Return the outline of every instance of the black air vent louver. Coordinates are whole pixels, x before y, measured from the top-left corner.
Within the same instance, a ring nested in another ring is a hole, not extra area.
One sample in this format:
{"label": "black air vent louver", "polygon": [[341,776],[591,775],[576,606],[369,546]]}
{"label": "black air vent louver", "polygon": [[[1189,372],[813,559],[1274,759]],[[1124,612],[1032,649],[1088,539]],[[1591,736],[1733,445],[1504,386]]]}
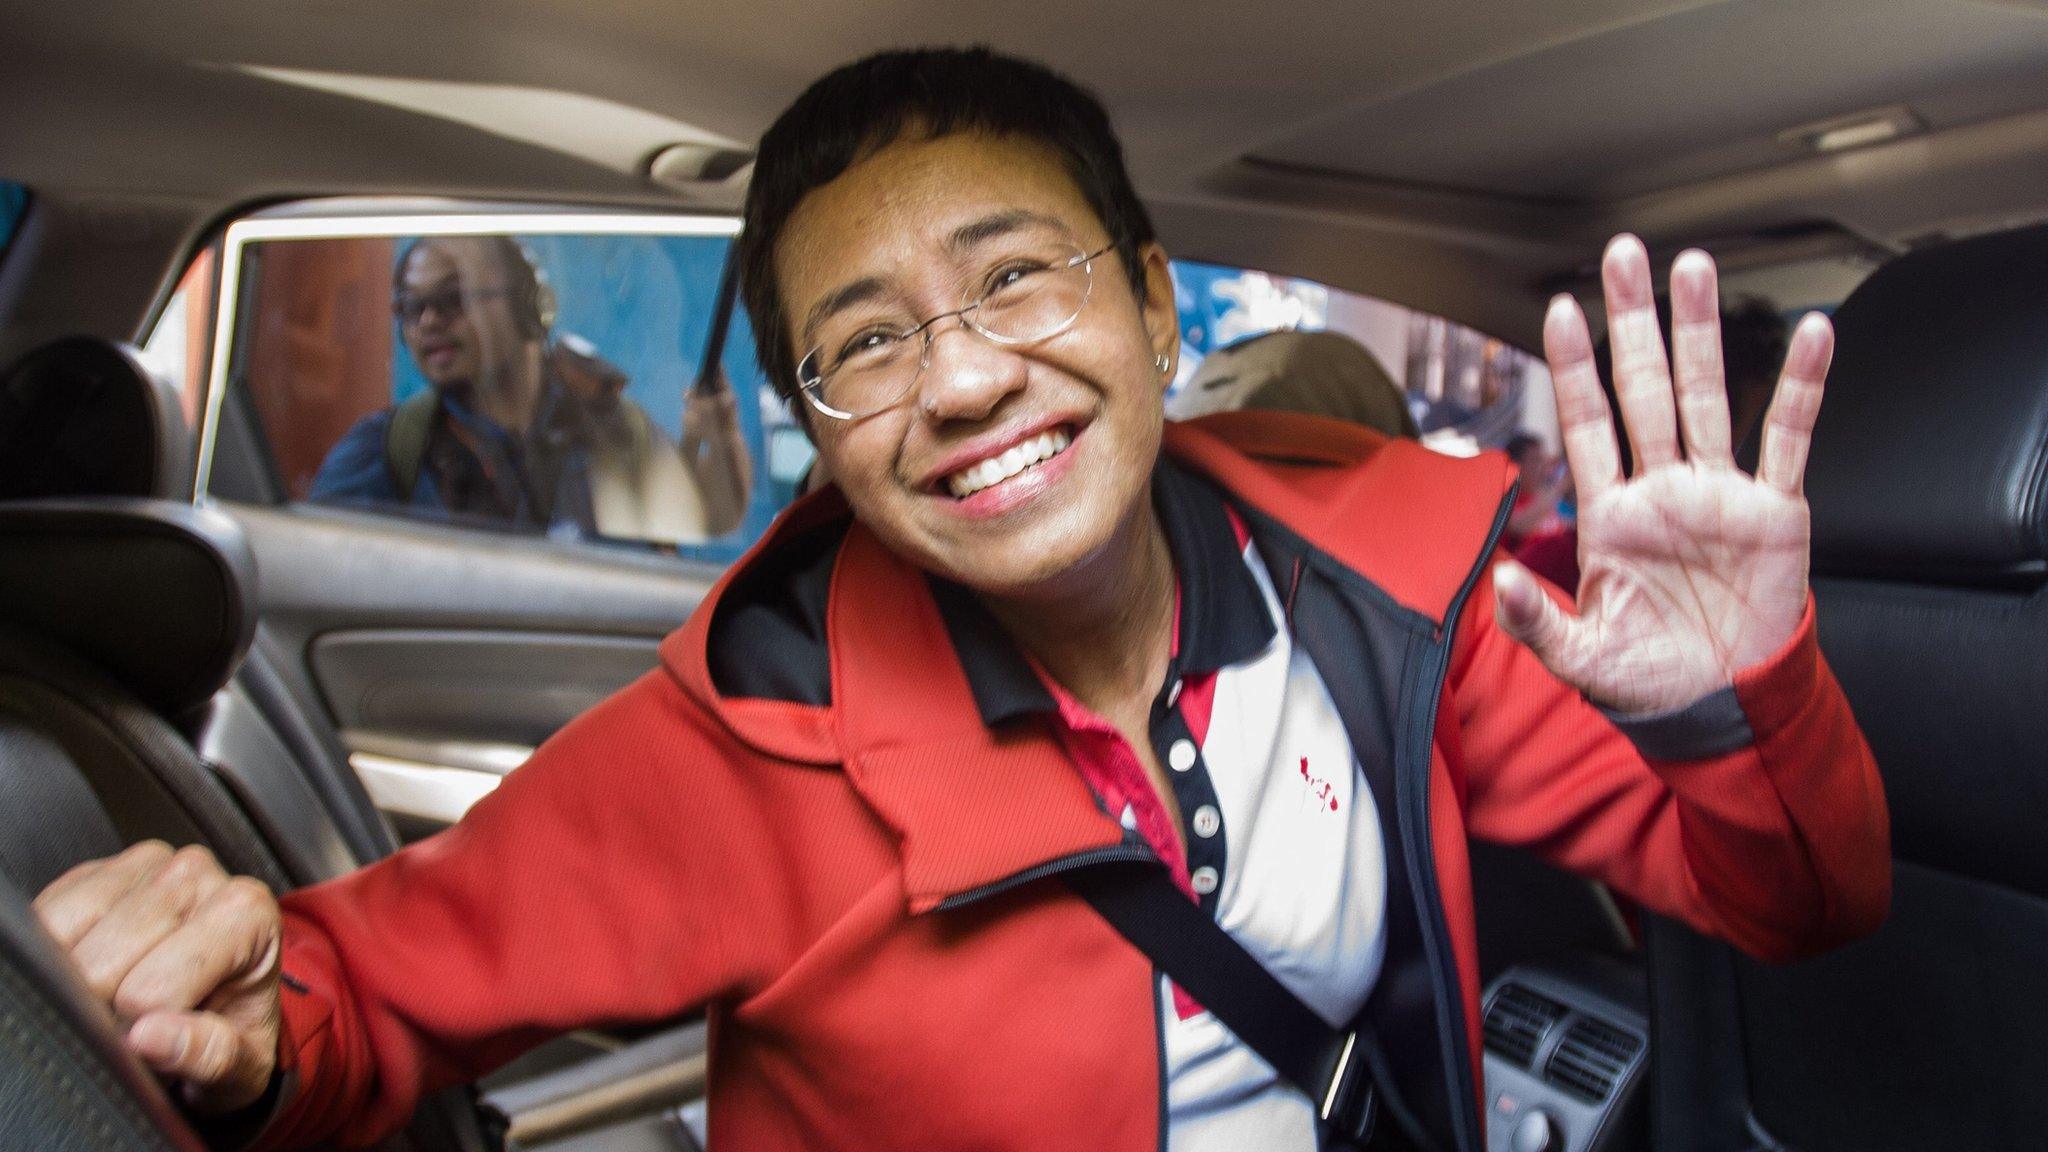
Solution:
{"label": "black air vent louver", "polygon": [[1557,1003],[1515,984],[1505,984],[1499,990],[1487,1010],[1483,1024],[1485,1049],[1520,1067],[1527,1067],[1545,1033],[1563,1017],[1565,1009]]}
{"label": "black air vent louver", "polygon": [[1641,1038],[1589,1017],[1579,1017],[1570,1026],[1547,1062],[1544,1074],[1546,1080],[1589,1102],[1602,1102],[1608,1098],[1644,1044]]}

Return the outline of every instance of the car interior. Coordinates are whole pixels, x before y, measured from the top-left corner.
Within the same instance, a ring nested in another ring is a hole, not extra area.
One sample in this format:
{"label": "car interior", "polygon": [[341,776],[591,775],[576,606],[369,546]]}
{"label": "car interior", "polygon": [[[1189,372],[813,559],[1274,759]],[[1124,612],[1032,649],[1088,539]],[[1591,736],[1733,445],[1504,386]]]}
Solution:
{"label": "car interior", "polygon": [[[179,1149],[229,1146],[140,1067],[34,923],[27,901],[66,868],[148,838],[203,846],[281,892],[345,874],[448,825],[566,721],[653,666],[656,648],[807,480],[803,434],[760,376],[726,266],[755,138],[809,80],[870,50],[924,43],[983,43],[1048,62],[1103,96],[1167,251],[1180,259],[1399,311],[1385,331],[1455,326],[1535,366],[1548,297],[1570,291],[1597,317],[1600,246],[1618,230],[1640,234],[1660,266],[1688,246],[1716,256],[1725,293],[1833,315],[1839,342],[1806,478],[1821,646],[1876,754],[1892,816],[1893,909],[1878,933],[1811,961],[1763,964],[1507,848],[1474,843],[1489,1150],[2037,1149],[2047,1131],[2048,760],[2048,140],[2048,9],[2018,0],[1567,0],[1534,4],[944,6],[482,3],[452,9],[403,4],[112,4],[10,6],[0,36],[0,930],[0,1128],[9,1147]],[[549,283],[548,317],[586,368],[673,437],[697,394],[736,395],[746,508],[732,530],[681,538],[436,519],[321,497],[326,456],[359,419],[422,388],[390,310],[395,271],[422,237],[513,237]],[[707,1037],[701,1017],[574,1032],[424,1104],[390,1151],[700,1152],[705,1142]],[[1522,416],[1459,426],[1477,447],[1543,415],[1548,375],[1529,375]]]}

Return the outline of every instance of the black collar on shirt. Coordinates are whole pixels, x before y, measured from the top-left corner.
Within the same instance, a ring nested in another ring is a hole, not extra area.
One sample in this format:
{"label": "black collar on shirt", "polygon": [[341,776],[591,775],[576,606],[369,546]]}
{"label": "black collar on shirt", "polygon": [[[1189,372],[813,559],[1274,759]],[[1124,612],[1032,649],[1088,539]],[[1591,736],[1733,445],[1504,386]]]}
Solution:
{"label": "black collar on shirt", "polygon": [[[1276,631],[1257,583],[1245,563],[1219,492],[1163,458],[1153,474],[1153,500],[1172,554],[1179,585],[1178,652],[1169,666],[1165,683],[1169,686],[1182,677],[1216,671],[1256,656],[1272,639]],[[1034,713],[1056,710],[1055,702],[999,624],[966,588],[933,576],[928,580],[984,722],[991,726]]]}
{"label": "black collar on shirt", "polygon": [[[825,613],[831,576],[841,538],[837,530],[821,530],[798,539],[760,561],[728,590],[712,623],[708,657],[715,686],[727,697],[772,699],[821,706],[831,703]],[[1272,639],[1275,629],[1256,582],[1243,561],[1220,494],[1206,482],[1162,459],[1153,472],[1153,500],[1174,558],[1180,587],[1179,652],[1169,669],[1167,685],[1186,675],[1215,671],[1257,655]],[[999,624],[968,590],[950,582],[930,577],[930,586],[985,724],[992,725],[1056,708],[1055,703]]]}

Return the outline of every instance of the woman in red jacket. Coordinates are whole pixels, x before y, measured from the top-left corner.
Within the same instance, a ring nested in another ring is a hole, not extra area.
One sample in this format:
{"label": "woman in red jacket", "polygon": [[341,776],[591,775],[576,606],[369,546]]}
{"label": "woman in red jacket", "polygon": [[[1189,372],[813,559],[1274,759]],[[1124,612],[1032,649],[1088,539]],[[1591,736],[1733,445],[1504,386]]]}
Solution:
{"label": "woman in red jacket", "polygon": [[1410,1139],[1480,1149],[1476,975],[1465,837],[1519,844],[1768,959],[1801,955],[1868,931],[1883,917],[1889,881],[1885,807],[1869,753],[1814,645],[1801,474],[1832,338],[1811,316],[1793,340],[1755,479],[1733,467],[1719,367],[1713,263],[1694,251],[1673,266],[1674,357],[1664,355],[1644,247],[1625,236],[1609,247],[1603,272],[1634,474],[1622,476],[1582,314],[1561,296],[1544,328],[1581,509],[1583,595],[1575,608],[1494,551],[1513,485],[1500,457],[1463,462],[1309,417],[1248,415],[1170,426],[1160,414],[1179,339],[1168,267],[1098,104],[1041,67],[972,50],[875,56],[816,83],[763,138],[742,241],[745,291],[769,377],[793,395],[836,485],[795,506],[663,647],[662,667],[567,728],[453,830],[277,906],[198,856],[149,847],[72,872],[41,897],[42,915],[132,1025],[129,1045],[206,1108],[265,1125],[265,1143],[370,1139],[402,1122],[422,1090],[474,1077],[545,1037],[577,1026],[711,1014],[711,1142],[718,1148],[1314,1148],[1317,1109],[1062,884],[1109,865],[1152,864],[1319,1017],[1376,1035]]}

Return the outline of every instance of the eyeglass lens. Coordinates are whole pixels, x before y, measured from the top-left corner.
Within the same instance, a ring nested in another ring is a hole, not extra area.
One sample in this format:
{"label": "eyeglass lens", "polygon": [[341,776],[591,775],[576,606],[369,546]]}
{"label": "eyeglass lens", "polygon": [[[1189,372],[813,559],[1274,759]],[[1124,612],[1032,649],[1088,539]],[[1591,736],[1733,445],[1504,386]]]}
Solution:
{"label": "eyeglass lens", "polygon": [[447,287],[424,293],[400,292],[394,295],[392,305],[393,315],[406,324],[419,324],[429,309],[442,318],[453,317],[466,305],[477,301],[507,294],[505,289]]}
{"label": "eyeglass lens", "polygon": [[969,282],[977,297],[958,312],[944,314],[922,324],[902,319],[880,321],[852,315],[827,326],[818,345],[804,359],[799,375],[815,374],[805,385],[827,406],[852,415],[866,415],[890,407],[911,389],[923,367],[936,325],[952,314],[985,337],[1001,344],[1024,344],[1051,337],[1072,323],[1086,304],[1090,286],[1090,256],[1072,245],[1040,245],[991,263],[983,274]]}

